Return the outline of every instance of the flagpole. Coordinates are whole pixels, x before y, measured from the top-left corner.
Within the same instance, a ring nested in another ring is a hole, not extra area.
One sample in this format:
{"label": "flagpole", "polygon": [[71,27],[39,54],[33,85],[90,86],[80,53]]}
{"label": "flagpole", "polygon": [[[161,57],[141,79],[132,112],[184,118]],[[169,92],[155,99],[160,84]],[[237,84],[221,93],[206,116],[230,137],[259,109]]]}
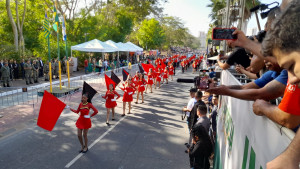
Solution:
{"label": "flagpole", "polygon": [[[66,53],[67,65],[67,69],[68,83],[68,88],[70,88],[70,79],[69,64],[68,58],[67,43],[67,36],[65,35],[65,49]],[[66,26],[65,13],[64,16],[64,21],[65,29],[65,33],[66,35]]]}
{"label": "flagpole", "polygon": [[51,61],[50,48],[50,44],[49,35],[47,39],[48,43],[48,53],[49,67],[49,75],[50,89],[50,93],[52,93],[52,76]]}
{"label": "flagpole", "polygon": [[[61,75],[61,69],[60,54],[59,39],[59,25],[60,25],[58,20],[57,31],[57,39],[58,53],[59,68],[59,84],[60,90],[62,90]],[[55,1],[55,7],[57,10],[57,1]],[[58,15],[58,12],[55,14]]]}
{"label": "flagpole", "polygon": [[[50,31],[49,34],[47,38],[48,48],[48,53],[49,67],[49,75],[50,89],[50,93],[52,93],[52,73],[51,64],[51,60],[50,45]],[[46,20],[48,16],[48,8],[46,11]],[[49,25],[49,20],[47,23],[48,27]]]}

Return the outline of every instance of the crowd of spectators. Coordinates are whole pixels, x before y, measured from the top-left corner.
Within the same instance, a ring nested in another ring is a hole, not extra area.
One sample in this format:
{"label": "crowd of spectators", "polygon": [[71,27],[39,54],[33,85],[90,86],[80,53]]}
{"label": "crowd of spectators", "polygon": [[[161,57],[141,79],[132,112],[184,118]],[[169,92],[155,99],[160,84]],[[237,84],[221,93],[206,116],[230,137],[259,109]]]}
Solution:
{"label": "crowd of spectators", "polygon": [[[218,55],[217,66],[225,70],[235,66],[236,71],[244,74],[251,79],[256,79],[251,82],[243,85],[233,86],[227,86],[221,85],[216,87],[210,88],[207,92],[218,95],[225,95],[245,100],[250,100],[254,101],[253,108],[253,112],[259,116],[264,116],[284,127],[294,130],[296,134],[290,145],[283,153],[267,164],[267,169],[280,168],[299,168],[300,156],[300,132],[298,128],[300,124],[300,50],[300,34],[299,30],[300,26],[300,0],[283,0],[280,8],[271,11],[268,15],[268,19],[263,32],[259,32],[258,36],[248,37],[240,30],[236,30],[233,34],[237,34],[237,40],[228,40],[226,44],[234,50],[228,55]],[[274,101],[274,99],[282,100],[277,106]],[[215,113],[210,116],[213,118]],[[225,59],[225,62],[220,61]]]}

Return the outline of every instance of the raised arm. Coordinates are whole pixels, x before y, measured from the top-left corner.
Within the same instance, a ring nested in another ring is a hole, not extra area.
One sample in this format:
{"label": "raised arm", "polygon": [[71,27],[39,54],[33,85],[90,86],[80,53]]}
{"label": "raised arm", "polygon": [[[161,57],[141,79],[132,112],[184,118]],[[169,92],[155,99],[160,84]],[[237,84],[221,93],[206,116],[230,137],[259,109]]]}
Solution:
{"label": "raised arm", "polygon": [[90,103],[89,102],[89,106],[94,112],[91,116],[91,117],[95,116],[98,112],[98,110]]}
{"label": "raised arm", "polygon": [[81,105],[80,103],[77,110],[70,108],[71,112],[72,110],[73,112],[78,114],[80,111],[80,105]]}
{"label": "raised arm", "polygon": [[120,95],[115,91],[114,90],[114,94],[118,96],[117,97],[116,99],[119,99],[120,97]]}

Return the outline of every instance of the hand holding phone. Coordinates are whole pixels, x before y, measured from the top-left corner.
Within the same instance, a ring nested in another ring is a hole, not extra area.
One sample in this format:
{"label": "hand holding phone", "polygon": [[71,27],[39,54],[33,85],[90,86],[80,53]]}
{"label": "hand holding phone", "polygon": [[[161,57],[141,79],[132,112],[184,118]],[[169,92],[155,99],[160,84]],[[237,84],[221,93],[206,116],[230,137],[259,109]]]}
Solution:
{"label": "hand holding phone", "polygon": [[233,32],[237,29],[235,28],[214,28],[212,32],[212,39],[215,40],[236,40],[237,38],[237,36],[232,34],[234,33]]}

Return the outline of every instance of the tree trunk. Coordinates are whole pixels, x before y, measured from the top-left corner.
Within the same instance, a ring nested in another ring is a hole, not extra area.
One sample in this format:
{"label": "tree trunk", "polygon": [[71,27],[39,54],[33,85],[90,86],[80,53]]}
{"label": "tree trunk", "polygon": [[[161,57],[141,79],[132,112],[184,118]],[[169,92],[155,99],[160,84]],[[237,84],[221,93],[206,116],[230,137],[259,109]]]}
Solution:
{"label": "tree trunk", "polygon": [[20,28],[20,32],[19,30],[20,34],[20,40],[22,43],[22,47],[21,45],[23,52],[24,55],[25,51],[25,43],[23,33],[23,27],[25,18],[26,10],[26,0],[24,0],[24,9],[22,18],[22,22]]}
{"label": "tree trunk", "polygon": [[6,0],[6,8],[9,19],[12,26],[13,31],[14,35],[14,43],[16,51],[18,51],[18,45],[19,47],[18,40],[18,32],[17,27],[12,15],[10,7],[10,0]]}

